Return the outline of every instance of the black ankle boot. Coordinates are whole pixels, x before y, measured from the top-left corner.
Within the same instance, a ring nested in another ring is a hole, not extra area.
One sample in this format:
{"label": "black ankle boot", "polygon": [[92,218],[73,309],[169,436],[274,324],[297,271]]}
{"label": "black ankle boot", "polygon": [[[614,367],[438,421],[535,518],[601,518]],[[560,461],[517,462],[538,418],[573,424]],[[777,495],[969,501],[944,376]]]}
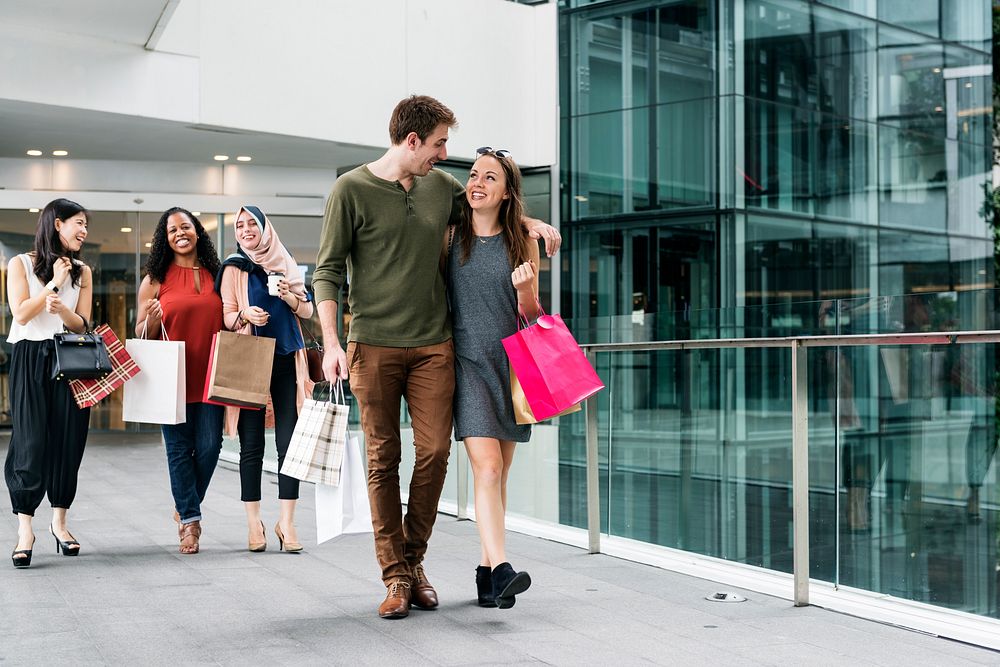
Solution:
{"label": "black ankle boot", "polygon": [[508,562],[504,562],[494,568],[491,574],[493,594],[497,607],[501,609],[506,609],[515,605],[515,596],[527,590],[531,583],[530,575],[526,572],[516,572]]}
{"label": "black ankle boot", "polygon": [[478,597],[478,605],[481,607],[496,607],[496,603],[493,595],[492,588],[491,569],[487,566],[477,566],[476,571],[476,582]]}

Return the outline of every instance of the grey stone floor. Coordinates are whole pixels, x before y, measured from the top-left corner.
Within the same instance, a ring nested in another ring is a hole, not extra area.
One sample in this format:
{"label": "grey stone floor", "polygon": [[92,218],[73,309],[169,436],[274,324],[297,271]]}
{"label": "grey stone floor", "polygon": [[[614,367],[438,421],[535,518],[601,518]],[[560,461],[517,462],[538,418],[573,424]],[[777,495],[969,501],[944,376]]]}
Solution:
{"label": "grey stone floor", "polygon": [[[721,605],[702,598],[719,588],[713,583],[512,533],[507,547],[513,564],[530,572],[535,583],[512,610],[480,609],[474,603],[474,571],[479,551],[475,524],[440,515],[425,566],[443,601],[438,611],[413,611],[407,620],[380,620],[374,611],[383,596],[370,535],[348,536],[315,547],[311,488],[306,486],[298,524],[307,551],[299,555],[280,553],[272,532],[266,554],[248,554],[237,472],[230,465],[220,465],[206,501],[201,555],[178,555],[164,456],[156,437],[93,434],[84,460],[78,497],[71,512],[71,528],[84,546],[79,558],[57,556],[47,529],[49,510],[43,506],[36,520],[37,543],[32,566],[21,571],[0,563],[0,662],[7,664],[317,664],[458,664],[873,665],[1000,665],[1000,654],[815,608],[794,609],[789,602],[750,592],[746,603]],[[269,531],[277,517],[274,477],[266,478],[264,507]],[[1,533],[11,549],[16,539],[12,516]],[[0,456],[5,456],[9,432],[0,435]],[[0,499],[5,514],[11,509],[4,487]]]}

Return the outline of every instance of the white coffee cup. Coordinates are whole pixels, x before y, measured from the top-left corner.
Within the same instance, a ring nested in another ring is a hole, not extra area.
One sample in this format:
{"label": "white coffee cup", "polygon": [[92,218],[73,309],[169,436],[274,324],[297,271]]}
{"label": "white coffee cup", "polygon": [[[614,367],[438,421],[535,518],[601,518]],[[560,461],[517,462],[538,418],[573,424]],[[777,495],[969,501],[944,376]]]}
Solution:
{"label": "white coffee cup", "polygon": [[268,288],[268,293],[272,296],[280,296],[279,289],[279,282],[285,279],[284,273],[273,272],[268,274],[267,280]]}

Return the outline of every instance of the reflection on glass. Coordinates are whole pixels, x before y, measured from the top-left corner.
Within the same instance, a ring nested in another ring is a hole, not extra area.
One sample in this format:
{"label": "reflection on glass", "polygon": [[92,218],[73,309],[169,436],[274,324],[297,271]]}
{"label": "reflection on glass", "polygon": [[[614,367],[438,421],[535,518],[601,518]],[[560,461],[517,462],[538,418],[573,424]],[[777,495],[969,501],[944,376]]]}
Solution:
{"label": "reflection on glass", "polygon": [[577,318],[628,315],[636,321],[637,331],[646,330],[640,336],[646,339],[660,326],[668,326],[666,322],[646,321],[646,315],[707,310],[714,306],[717,276],[715,265],[717,253],[716,222],[702,218],[698,221],[651,221],[645,225],[599,223],[573,226],[565,230],[566,244],[560,254],[565,253],[574,271],[568,280],[564,278],[563,308]]}
{"label": "reflection on glass", "polygon": [[[855,414],[855,420],[841,423],[842,465],[839,580],[841,584],[999,618],[997,568],[998,494],[995,368],[997,359],[994,345],[948,345],[840,349],[844,362],[840,378],[840,414]],[[906,328],[936,328],[935,315],[924,301],[914,300],[904,312]]]}
{"label": "reflection on glass", "polygon": [[568,65],[573,77],[567,88],[571,120],[568,134],[578,138],[570,150],[571,171],[580,178],[573,182],[569,202],[575,218],[711,204],[713,200],[715,139],[715,35],[712,24],[714,13],[709,0],[684,0],[667,3],[652,2],[634,3],[626,8],[604,7],[572,14],[568,28],[571,47]]}

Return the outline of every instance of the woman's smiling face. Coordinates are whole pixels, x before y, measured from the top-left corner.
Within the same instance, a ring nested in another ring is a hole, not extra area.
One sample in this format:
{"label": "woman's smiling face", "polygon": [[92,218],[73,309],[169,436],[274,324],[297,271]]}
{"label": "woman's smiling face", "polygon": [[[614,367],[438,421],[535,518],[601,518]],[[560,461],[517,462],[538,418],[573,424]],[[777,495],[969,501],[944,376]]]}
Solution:
{"label": "woman's smiling face", "polygon": [[505,173],[498,159],[491,155],[481,155],[472,166],[466,186],[466,199],[473,210],[483,211],[493,209],[499,209],[503,201],[509,198]]}
{"label": "woman's smiling face", "polygon": [[196,252],[197,242],[197,230],[194,224],[186,214],[178,211],[168,217],[166,225],[166,232],[168,244],[175,254],[185,255]]}
{"label": "woman's smiling face", "polygon": [[261,236],[261,231],[255,218],[246,210],[242,210],[239,215],[235,224],[236,237],[241,247],[249,249],[255,249],[259,243]]}

